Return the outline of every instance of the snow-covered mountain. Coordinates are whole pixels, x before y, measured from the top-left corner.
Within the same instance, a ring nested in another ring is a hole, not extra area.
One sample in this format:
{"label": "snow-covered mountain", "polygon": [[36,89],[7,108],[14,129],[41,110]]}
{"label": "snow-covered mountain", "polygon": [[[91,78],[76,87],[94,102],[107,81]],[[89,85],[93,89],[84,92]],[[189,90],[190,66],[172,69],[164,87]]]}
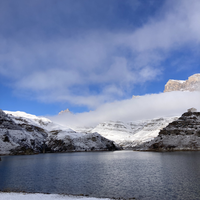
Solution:
{"label": "snow-covered mountain", "polygon": [[162,118],[147,120],[131,122],[113,121],[112,121],[101,123],[95,127],[94,128],[90,127],[86,128],[80,128],[74,129],[77,131],[88,132],[92,133],[96,132],[108,139],[113,141],[124,149],[131,149],[135,146],[151,140],[158,136],[159,131],[163,128],[165,127],[171,122],[179,118],[177,117],[165,117],[167,118]]}
{"label": "snow-covered mountain", "polygon": [[166,128],[164,128],[160,131],[158,136],[156,137],[151,141],[135,147],[136,150],[157,151],[170,151],[191,150],[200,150],[200,112],[190,112],[192,111],[184,113],[179,119],[178,119],[169,124]]}
{"label": "snow-covered mountain", "polygon": [[112,121],[101,123],[95,127],[85,127],[73,129],[68,128],[55,123],[48,119],[43,117],[39,117],[23,112],[0,111],[0,154],[24,154],[39,153],[44,151],[49,152],[83,151],[98,150],[114,150],[119,149],[119,146],[125,149],[131,149],[135,146],[151,140],[158,136],[159,131],[173,121],[177,119],[177,117],[163,118],[132,122]]}
{"label": "snow-covered mountain", "polygon": [[16,112],[4,111],[0,110],[0,154],[27,154],[40,153],[44,151],[51,152],[81,151],[116,150],[118,149],[115,144],[111,141],[103,137],[97,133],[84,133],[76,132],[73,130],[59,125],[54,123],[48,119],[43,117],[39,117],[22,112]]}
{"label": "snow-covered mountain", "polygon": [[42,145],[41,145],[43,141],[48,135],[47,131],[40,126],[35,126],[30,123],[30,120],[29,122],[24,119],[18,119],[21,123],[17,123],[15,119],[9,115],[0,110],[0,154],[8,154],[12,153],[15,154],[15,151],[25,151],[25,149],[27,153],[35,152],[36,153],[41,151]]}

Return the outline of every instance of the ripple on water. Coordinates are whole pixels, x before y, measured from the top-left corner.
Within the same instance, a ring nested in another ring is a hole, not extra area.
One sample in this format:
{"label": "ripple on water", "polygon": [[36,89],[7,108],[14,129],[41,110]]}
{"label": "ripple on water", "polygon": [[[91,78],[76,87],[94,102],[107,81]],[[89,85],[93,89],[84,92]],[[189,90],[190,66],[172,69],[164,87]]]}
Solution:
{"label": "ripple on water", "polygon": [[27,156],[3,156],[0,165],[0,190],[23,191],[30,192],[53,193],[75,194],[76,195],[82,194],[97,197],[113,197],[117,198],[121,197],[125,198],[148,199],[154,200],[159,199],[199,199],[200,195],[200,152],[167,152],[163,153],[149,152],[117,151],[119,152],[91,152],[56,154],[43,154]]}

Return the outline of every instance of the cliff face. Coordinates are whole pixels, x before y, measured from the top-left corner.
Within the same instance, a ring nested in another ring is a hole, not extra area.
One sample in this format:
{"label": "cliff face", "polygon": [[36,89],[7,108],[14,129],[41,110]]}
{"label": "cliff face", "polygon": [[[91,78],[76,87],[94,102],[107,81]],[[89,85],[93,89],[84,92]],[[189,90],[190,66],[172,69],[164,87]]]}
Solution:
{"label": "cliff face", "polygon": [[158,136],[151,141],[137,147],[136,150],[160,151],[167,151],[188,150],[200,150],[200,112],[186,112],[177,120],[171,123],[165,128],[164,128],[160,131]]}
{"label": "cliff face", "polygon": [[165,86],[165,88],[164,92],[179,91],[200,91],[200,74],[195,74],[191,76],[188,78],[189,79],[184,81],[178,80],[169,80]]}

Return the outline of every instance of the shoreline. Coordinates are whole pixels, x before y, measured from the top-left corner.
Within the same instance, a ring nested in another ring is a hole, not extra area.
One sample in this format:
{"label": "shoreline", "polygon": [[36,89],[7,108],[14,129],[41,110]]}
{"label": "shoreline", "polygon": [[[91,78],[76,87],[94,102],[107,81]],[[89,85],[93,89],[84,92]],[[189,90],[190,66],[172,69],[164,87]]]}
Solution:
{"label": "shoreline", "polygon": [[102,152],[108,152],[123,151],[130,151],[132,150],[120,149],[118,150],[95,150],[91,151],[93,150],[81,151],[73,151],[57,152],[49,152],[41,153],[25,154],[0,154],[0,157],[9,156],[22,156],[26,155],[24,156],[29,155],[39,155],[44,154],[42,155],[47,154],[58,154],[73,153],[89,153],[93,152],[91,153]]}
{"label": "shoreline", "polygon": [[[79,195],[60,194],[56,194],[40,193],[36,193],[18,192],[6,192],[0,191],[0,199],[9,200],[28,200],[26,199],[33,200],[56,200],[54,199],[59,200],[111,200],[111,198],[103,198],[91,197],[84,195],[81,194]],[[113,197],[112,199],[114,199]]]}

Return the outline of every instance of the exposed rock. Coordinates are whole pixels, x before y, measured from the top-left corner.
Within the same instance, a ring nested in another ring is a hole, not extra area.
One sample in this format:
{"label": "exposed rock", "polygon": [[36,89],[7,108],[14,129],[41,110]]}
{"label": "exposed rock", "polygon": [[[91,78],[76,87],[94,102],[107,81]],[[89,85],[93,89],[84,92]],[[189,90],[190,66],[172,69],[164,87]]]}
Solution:
{"label": "exposed rock", "polygon": [[197,112],[197,109],[195,108],[191,108],[186,111],[190,112]]}
{"label": "exposed rock", "polygon": [[187,79],[189,80],[169,80],[165,86],[164,92],[179,91],[200,91],[200,74],[195,74],[191,76]]}
{"label": "exposed rock", "polygon": [[137,150],[159,151],[169,151],[190,150],[200,150],[200,112],[186,112],[177,120],[170,123],[167,127],[162,129],[159,133],[158,137],[154,138],[153,140],[135,148]]}
{"label": "exposed rock", "polygon": [[91,133],[87,134],[84,134],[80,137],[73,138],[69,136],[64,137],[61,141],[61,139],[59,139],[59,135],[55,136],[50,136],[47,140],[47,152],[64,152],[83,151],[100,151],[104,150],[105,151],[110,150],[108,151],[120,150],[120,148],[115,145],[114,142],[103,137],[100,134],[96,133]]}
{"label": "exposed rock", "polygon": [[137,95],[134,95],[133,94],[132,99],[136,98],[140,98],[142,96]]}
{"label": "exposed rock", "polygon": [[58,113],[59,115],[65,113],[71,113],[69,109],[68,108],[65,110],[63,110]]}

